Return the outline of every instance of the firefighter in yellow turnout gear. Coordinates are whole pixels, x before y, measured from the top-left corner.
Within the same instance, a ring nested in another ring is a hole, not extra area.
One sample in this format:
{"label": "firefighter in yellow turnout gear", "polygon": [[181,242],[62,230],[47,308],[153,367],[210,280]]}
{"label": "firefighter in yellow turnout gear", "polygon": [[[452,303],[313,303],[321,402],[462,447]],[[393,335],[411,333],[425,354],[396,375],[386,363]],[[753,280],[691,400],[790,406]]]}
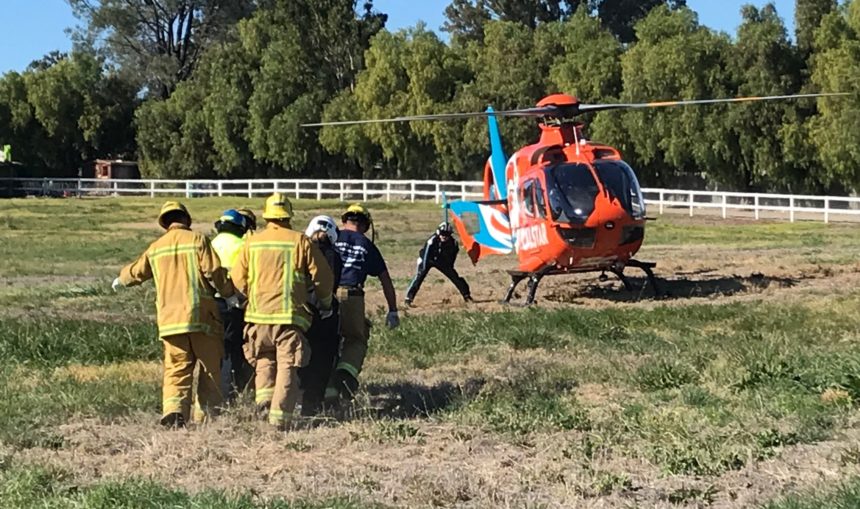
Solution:
{"label": "firefighter in yellow turnout gear", "polygon": [[248,237],[232,270],[232,278],[237,288],[247,296],[245,353],[248,360],[255,368],[256,403],[261,413],[268,409],[268,422],[282,429],[288,426],[300,394],[298,370],[310,361],[310,350],[305,334],[311,323],[311,315],[307,308],[309,288],[313,285],[321,315],[326,317],[331,315],[333,274],[320,250],[303,234],[290,228],[290,221],[293,215],[290,201],[282,193],[276,193],[267,199],[263,216],[268,223],[264,230]]}
{"label": "firefighter in yellow turnout gear", "polygon": [[180,202],[166,202],[162,208],[157,221],[167,232],[157,240],[134,262],[122,269],[112,286],[115,291],[123,286],[135,286],[153,278],[155,283],[158,330],[164,346],[163,408],[161,425],[182,427],[189,419],[194,369],[199,364],[196,398],[193,418],[198,421],[204,421],[223,400],[219,388],[220,364],[223,353],[222,324],[214,297],[217,290],[232,307],[240,305],[233,286],[206,237],[190,230],[191,216]]}

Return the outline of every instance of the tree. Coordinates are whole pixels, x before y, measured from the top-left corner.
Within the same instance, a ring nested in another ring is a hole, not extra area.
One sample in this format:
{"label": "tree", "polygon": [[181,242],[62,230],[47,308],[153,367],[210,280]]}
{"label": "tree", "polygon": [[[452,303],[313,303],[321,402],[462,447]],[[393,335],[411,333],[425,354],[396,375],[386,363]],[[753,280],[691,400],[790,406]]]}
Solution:
{"label": "tree", "polygon": [[[447,109],[455,93],[462,66],[449,48],[434,34],[420,26],[414,29],[396,33],[382,32],[375,37],[367,53],[367,68],[360,74],[354,92],[342,94],[326,108],[324,118],[381,118],[409,114],[435,113]],[[404,124],[379,124],[347,129],[335,128],[322,129],[321,139],[327,150],[343,154],[361,164],[365,175],[379,170],[386,174],[428,177],[445,173],[447,168],[438,164],[450,152],[436,143],[445,137],[449,126],[423,122]]]}
{"label": "tree", "polygon": [[325,101],[343,89],[348,90],[362,64],[363,44],[384,18],[373,11],[371,2],[365,3],[363,14],[355,13],[355,0],[273,0],[237,25],[233,39],[208,48],[191,78],[180,84],[168,99],[148,102],[138,113],[137,118],[142,167],[147,174],[163,176],[186,176],[190,174],[229,177],[252,176],[273,176],[287,172],[298,174],[314,171],[334,176],[352,167],[327,154],[319,144],[317,132],[299,125],[320,119]]}
{"label": "tree", "polygon": [[[778,101],[774,102],[730,105],[726,119],[736,147],[728,160],[738,173],[731,181],[736,189],[759,189],[766,188],[794,191],[815,186],[814,168],[805,160],[797,159],[792,149],[785,148],[784,143],[792,138],[791,126],[802,117],[803,102]],[[798,93],[802,84],[803,60],[789,41],[785,27],[773,5],[768,3],[761,9],[746,5],[742,10],[743,22],[738,31],[737,41],[734,47],[733,69],[738,85],[738,96],[783,95]]]}
{"label": "tree", "polygon": [[805,58],[809,56],[812,51],[815,33],[826,15],[836,10],[837,4],[837,0],[796,0],[795,17],[797,46]]}
{"label": "tree", "polygon": [[564,92],[579,96],[582,100],[592,102],[597,101],[608,102],[619,97],[621,90],[621,65],[622,45],[613,37],[612,33],[605,29],[598,18],[590,16],[585,8],[581,7],[568,21],[545,24],[539,27],[535,35],[537,52],[545,54],[550,63],[549,78],[552,91]]}
{"label": "tree", "polygon": [[36,118],[33,106],[29,102],[27,96],[27,88],[24,75],[11,71],[0,78],[0,143],[13,145],[15,159],[29,167],[36,167],[43,168],[54,162],[54,156],[47,157],[46,151],[54,148],[47,140],[47,135]]}
{"label": "tree", "polygon": [[677,9],[686,6],[686,0],[596,0],[597,6],[597,14],[607,28],[623,43],[629,43],[634,41],[636,35],[634,29],[635,24],[646,16],[655,8],[662,5],[666,5],[673,9]]}
{"label": "tree", "polygon": [[455,0],[446,8],[445,13],[447,20],[443,29],[449,32],[454,36],[466,41],[479,41],[484,39],[484,26],[491,20],[509,21],[522,24],[532,29],[536,28],[540,23],[559,21],[576,11],[579,6],[586,4],[586,0]]}
{"label": "tree", "polygon": [[363,68],[363,52],[368,48],[371,38],[384,27],[388,15],[374,11],[372,0],[365,1],[362,5],[361,13],[357,15],[357,0],[277,0],[277,5],[274,11],[281,20],[281,24],[293,26],[297,30],[300,43],[313,61],[311,68],[315,73],[322,73],[318,77],[328,92],[354,87],[356,74]]}
{"label": "tree", "polygon": [[203,51],[212,44],[222,40],[233,25],[253,11],[255,4],[254,0],[67,0],[76,16],[87,24],[77,32],[77,40],[92,43],[100,41],[107,57],[113,62],[119,65],[132,82],[139,84],[149,92],[163,99],[167,98],[178,83],[190,77]]}
{"label": "tree", "polygon": [[858,98],[860,84],[856,78],[860,72],[860,2],[853,0],[846,4],[844,12],[828,15],[816,35],[816,44],[827,42],[829,47],[814,57],[812,80],[819,89],[826,92],[848,92],[853,94],[847,97],[823,98],[818,101],[818,113],[810,122],[809,135],[818,151],[821,162],[821,177],[827,183],[840,183],[849,188],[858,189],[860,185],[860,102]]}
{"label": "tree", "polygon": [[[694,12],[686,8],[671,10],[666,6],[659,6],[636,25],[637,41],[622,57],[623,90],[621,96],[622,102],[642,102],[658,100],[724,97],[732,95],[735,87],[727,70],[732,54],[729,38],[700,25]],[[598,117],[594,129],[596,137],[615,143],[633,164],[641,170],[640,177],[646,185],[696,185],[701,177],[695,169],[705,170],[705,177],[715,182],[724,182],[731,179],[734,169],[726,164],[727,153],[732,150],[725,120],[726,107],[687,107],[653,109],[620,113],[609,112]]]}
{"label": "tree", "polygon": [[8,73],[0,81],[0,139],[15,146],[16,159],[32,167],[49,169],[53,174],[66,175],[74,174],[82,162],[98,157],[127,157],[135,152],[132,122],[133,111],[137,103],[134,91],[115,75],[104,70],[102,63],[91,54],[77,52],[61,58],[51,54],[22,74]]}

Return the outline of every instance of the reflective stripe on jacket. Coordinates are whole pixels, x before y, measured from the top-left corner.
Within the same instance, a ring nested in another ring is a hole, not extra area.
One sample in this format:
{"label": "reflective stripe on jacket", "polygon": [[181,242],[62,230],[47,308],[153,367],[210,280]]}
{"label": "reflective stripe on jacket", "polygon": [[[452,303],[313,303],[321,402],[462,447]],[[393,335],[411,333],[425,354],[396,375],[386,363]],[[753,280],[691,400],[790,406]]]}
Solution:
{"label": "reflective stripe on jacket", "polygon": [[244,242],[243,238],[237,236],[231,233],[223,232],[215,236],[210,244],[217,254],[223,267],[230,271],[234,265]]}
{"label": "reflective stripe on jacket", "polygon": [[227,297],[232,296],[235,290],[208,239],[180,224],[172,224],[164,235],[154,242],[149,247],[138,259],[121,270],[120,280],[125,287],[137,285],[154,278],[156,290],[156,303],[157,319],[160,337],[193,332],[220,335],[221,322],[214,296],[216,290]]}
{"label": "reflective stripe on jacket", "polygon": [[321,251],[302,233],[285,228],[274,223],[269,223],[264,231],[256,233],[244,243],[232,272],[232,278],[237,288],[248,297],[248,304],[245,315],[245,322],[259,324],[282,324],[295,325],[306,331],[310,327],[311,316],[306,307],[309,289],[312,285],[321,307],[327,308],[331,306],[333,275]]}

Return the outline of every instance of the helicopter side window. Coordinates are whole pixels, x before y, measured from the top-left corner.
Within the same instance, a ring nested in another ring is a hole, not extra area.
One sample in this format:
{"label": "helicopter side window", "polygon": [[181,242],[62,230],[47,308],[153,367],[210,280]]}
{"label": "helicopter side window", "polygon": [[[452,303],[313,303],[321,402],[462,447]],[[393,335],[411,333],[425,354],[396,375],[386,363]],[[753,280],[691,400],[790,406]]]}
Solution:
{"label": "helicopter side window", "polygon": [[537,215],[541,218],[546,218],[547,216],[546,210],[547,210],[545,197],[544,192],[542,188],[540,180],[535,180],[534,194],[535,196],[535,203],[537,211]]}
{"label": "helicopter side window", "polygon": [[523,209],[526,214],[531,217],[535,217],[534,181],[535,180],[530,180],[525,182],[522,188],[522,195]]}
{"label": "helicopter side window", "polygon": [[551,167],[546,170],[546,181],[551,215],[554,220],[561,222],[583,224],[595,209],[595,200],[599,191],[597,183],[589,167],[584,164],[562,164]]}
{"label": "helicopter side window", "polygon": [[594,166],[611,199],[617,199],[628,213],[635,219],[641,219],[645,217],[645,204],[638,181],[632,169],[625,162],[615,160],[611,161],[601,161],[595,162]]}

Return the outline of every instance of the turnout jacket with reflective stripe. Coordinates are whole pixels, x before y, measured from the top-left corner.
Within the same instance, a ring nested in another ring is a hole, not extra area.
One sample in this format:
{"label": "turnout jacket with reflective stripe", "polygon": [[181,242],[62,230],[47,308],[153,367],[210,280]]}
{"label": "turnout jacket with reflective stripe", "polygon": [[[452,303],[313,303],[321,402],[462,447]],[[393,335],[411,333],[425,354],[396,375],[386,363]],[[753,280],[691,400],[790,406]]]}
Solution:
{"label": "turnout jacket with reflective stripe", "polygon": [[246,322],[258,324],[285,324],[297,326],[306,331],[310,326],[311,316],[306,307],[309,291],[313,289],[320,306],[327,309],[331,306],[333,283],[333,274],[319,248],[311,243],[304,234],[270,222],[264,230],[247,238],[232,269],[231,276],[237,289],[247,295],[248,303],[245,315]]}
{"label": "turnout jacket with reflective stripe", "polygon": [[154,278],[156,290],[156,303],[159,337],[195,332],[220,335],[221,321],[214,297],[215,290],[227,297],[232,296],[235,290],[208,239],[180,224],[172,224],[163,236],[151,244],[147,250],[135,261],[121,270],[120,281],[126,286],[137,285]]}

